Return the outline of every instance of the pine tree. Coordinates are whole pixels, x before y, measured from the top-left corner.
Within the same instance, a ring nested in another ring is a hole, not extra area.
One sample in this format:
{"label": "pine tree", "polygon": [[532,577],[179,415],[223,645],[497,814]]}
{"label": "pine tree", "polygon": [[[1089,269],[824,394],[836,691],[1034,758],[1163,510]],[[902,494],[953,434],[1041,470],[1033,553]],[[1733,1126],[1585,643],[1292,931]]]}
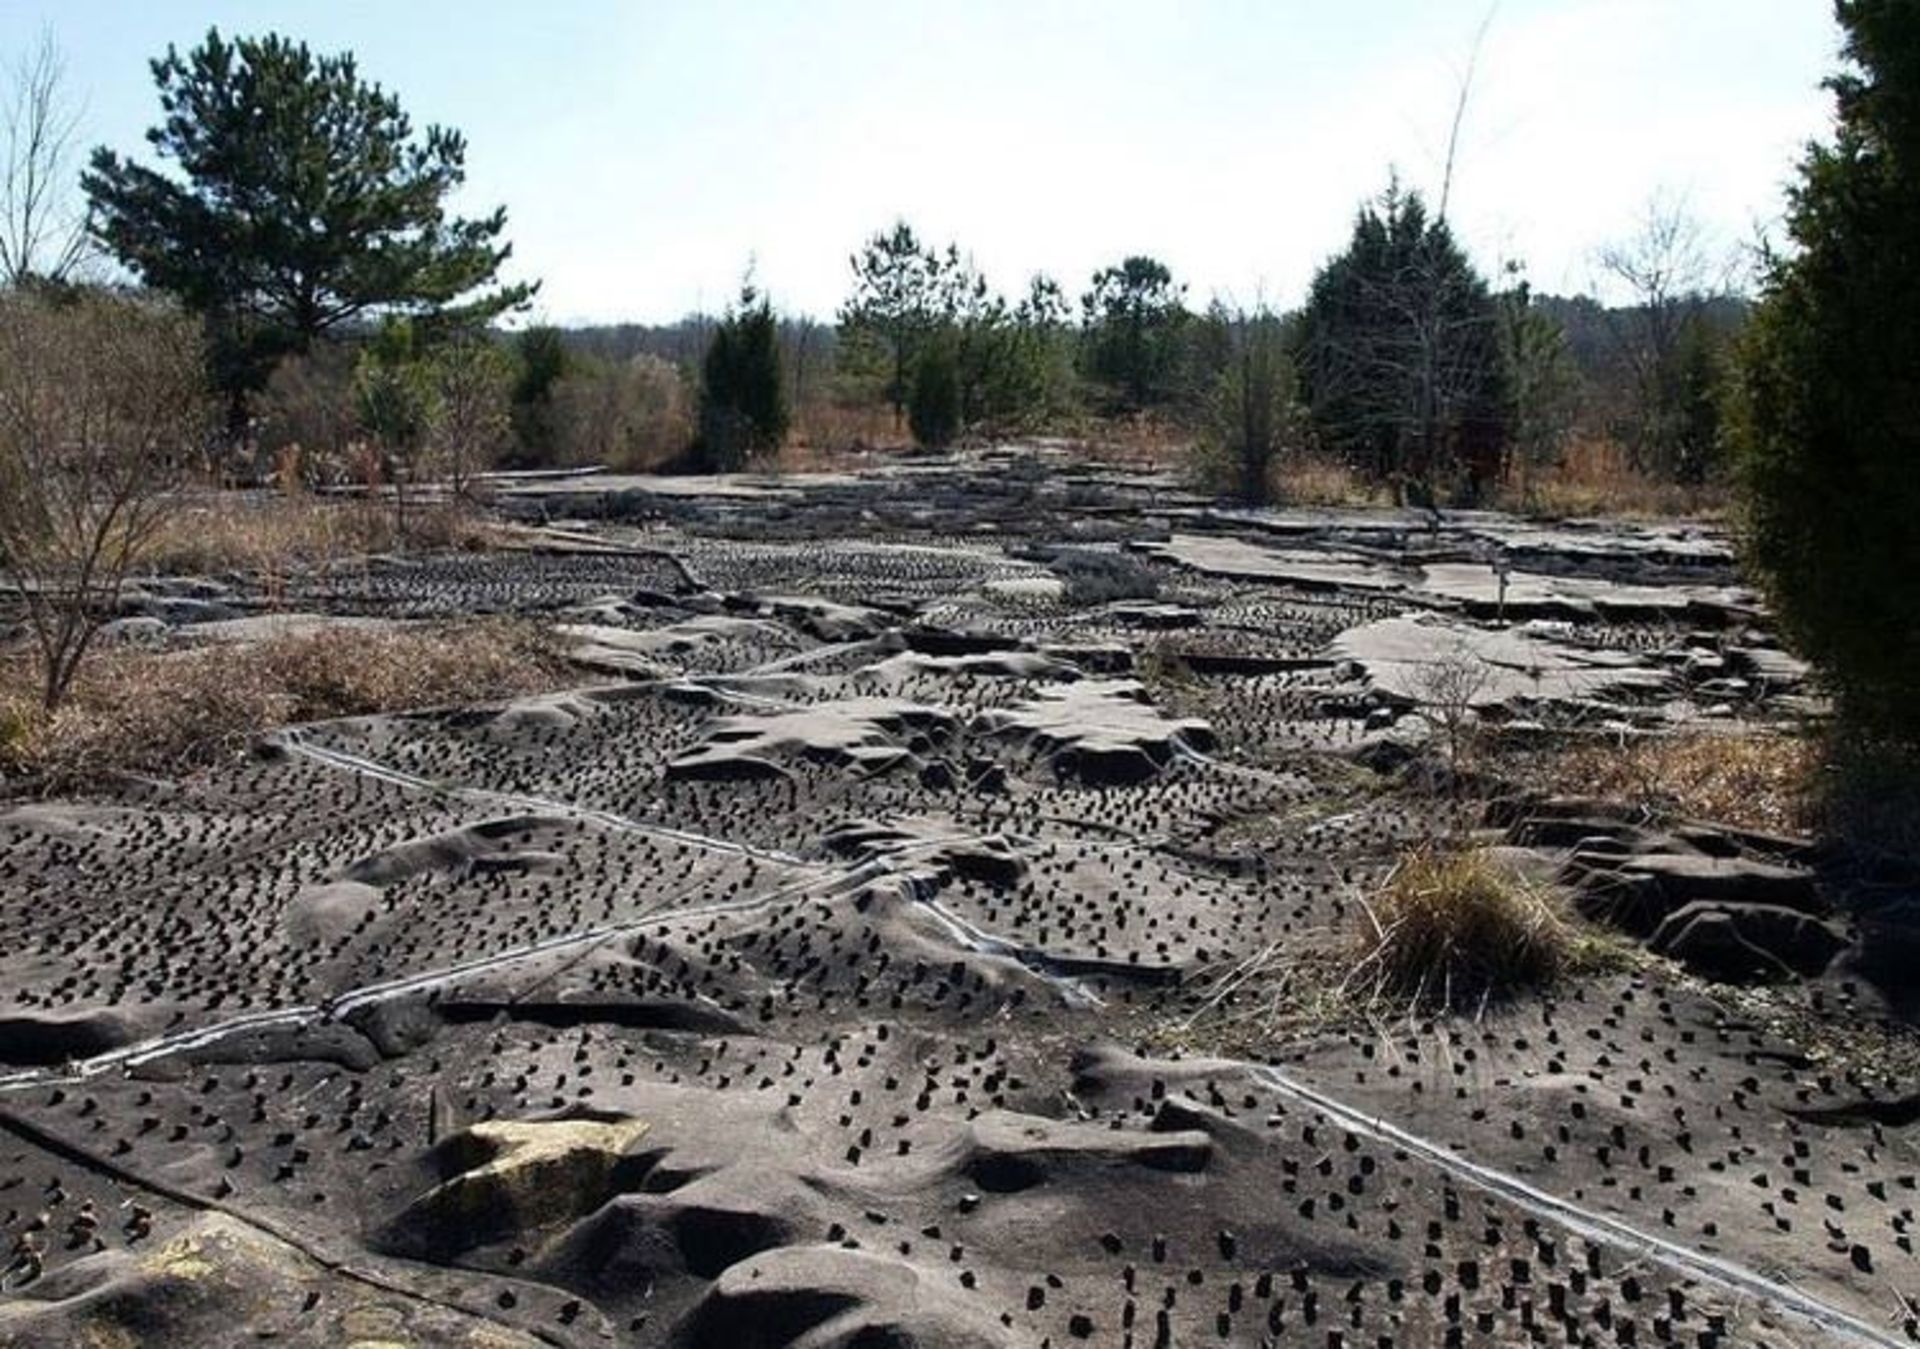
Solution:
{"label": "pine tree", "polygon": [[520,333],[513,344],[516,368],[511,394],[511,415],[519,462],[531,466],[543,466],[555,462],[558,452],[554,410],[554,392],[573,364],[559,329],[545,324],[529,327]]}
{"label": "pine tree", "polygon": [[173,49],[151,65],[164,117],[147,138],[178,173],[165,173],[98,148],[83,179],[99,238],[116,258],[150,287],[171,293],[209,321],[215,371],[236,422],[281,355],[306,349],[320,334],[384,313],[451,328],[478,324],[526,302],[534,287],[494,284],[506,257],[504,208],[474,220],[447,215],[446,201],[465,179],[463,138],[454,130],[430,126],[419,139],[396,97],[361,79],[352,55],[320,56],[278,35],[228,42],[215,30],[185,57]]}
{"label": "pine tree", "polygon": [[856,359],[863,353],[878,359],[884,370],[884,394],[898,419],[905,412],[921,346],[930,335],[953,320],[971,275],[952,244],[943,253],[921,241],[906,221],[897,221],[891,230],[875,234],[850,261],[856,289],[840,312],[841,337],[847,353]]}
{"label": "pine tree", "polygon": [[1171,401],[1180,391],[1182,337],[1189,316],[1184,305],[1185,287],[1176,283],[1168,267],[1154,258],[1136,255],[1095,273],[1082,303],[1085,319],[1087,368],[1090,375],[1113,388],[1127,407],[1138,409]]}

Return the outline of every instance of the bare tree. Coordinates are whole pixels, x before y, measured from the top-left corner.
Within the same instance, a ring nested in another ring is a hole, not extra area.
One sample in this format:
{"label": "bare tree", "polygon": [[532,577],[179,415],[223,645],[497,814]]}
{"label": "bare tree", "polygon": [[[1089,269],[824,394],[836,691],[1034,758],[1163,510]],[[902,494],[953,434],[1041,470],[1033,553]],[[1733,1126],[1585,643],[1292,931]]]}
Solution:
{"label": "bare tree", "polygon": [[[1456,807],[1466,804],[1467,774],[1478,746],[1480,706],[1492,683],[1493,670],[1490,664],[1464,635],[1455,634],[1445,648],[1415,670],[1410,688],[1419,705],[1419,713],[1443,739],[1446,757],[1446,788]],[[1460,833],[1463,817],[1457,814],[1448,831]],[[1504,608],[1505,576],[1501,577],[1501,585]]]}
{"label": "bare tree", "polygon": [[498,347],[483,337],[466,336],[450,343],[432,357],[432,372],[437,394],[436,405],[427,430],[427,448],[432,466],[443,472],[454,495],[464,500],[472,495],[474,475],[492,466],[511,438],[512,365]]}
{"label": "bare tree", "polygon": [[64,697],[102,622],[112,614],[127,572],[166,515],[174,478],[204,449],[209,415],[199,328],[176,311],[122,297],[97,295],[59,302],[16,290],[0,297],[0,567],[23,609],[42,660],[44,706],[55,709]]}
{"label": "bare tree", "polygon": [[552,398],[554,437],[558,461],[566,465],[602,464],[624,471],[649,471],[684,451],[694,435],[693,397],[679,369],[658,357],[642,354],[624,362],[583,364],[556,383]]}
{"label": "bare tree", "polygon": [[1455,107],[1450,123],[1437,214],[1439,220],[1445,220],[1449,209],[1460,137],[1481,52],[1498,9],[1496,2],[1490,5],[1475,35],[1464,70],[1459,80]]}
{"label": "bare tree", "polygon": [[1598,264],[1632,297],[1629,307],[1606,309],[1610,331],[1628,367],[1634,387],[1634,413],[1628,448],[1637,468],[1672,472],[1681,436],[1680,357],[1688,325],[1699,317],[1708,299],[1724,290],[1725,271],[1717,266],[1699,220],[1690,212],[1684,195],[1662,190],[1649,197],[1633,235],[1599,249]]}
{"label": "bare tree", "polygon": [[819,322],[805,315],[798,315],[781,321],[781,344],[790,382],[792,405],[797,412],[807,407],[808,401],[820,396],[816,384],[819,370],[828,365],[831,352],[827,331]]}
{"label": "bare tree", "polygon": [[18,58],[0,86],[0,280],[15,288],[34,281],[58,283],[68,279],[87,256],[89,247],[86,216],[75,191],[77,176],[72,159],[81,111],[66,97],[64,60],[50,33],[44,30],[36,47]]}

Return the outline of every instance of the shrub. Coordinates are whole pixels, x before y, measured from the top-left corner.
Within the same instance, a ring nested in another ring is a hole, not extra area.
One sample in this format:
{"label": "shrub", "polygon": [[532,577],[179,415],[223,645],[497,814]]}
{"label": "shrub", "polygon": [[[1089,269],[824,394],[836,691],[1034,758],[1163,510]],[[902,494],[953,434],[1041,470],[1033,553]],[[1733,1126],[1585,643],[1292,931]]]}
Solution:
{"label": "shrub", "polygon": [[453,493],[463,499],[471,494],[473,476],[493,467],[507,449],[512,434],[510,394],[513,371],[510,359],[486,337],[467,334],[445,344],[430,357],[429,370],[435,396],[434,414],[427,431],[427,448],[433,469],[444,474]]}
{"label": "shrub", "polygon": [[1552,981],[1578,963],[1583,940],[1547,892],[1510,871],[1484,850],[1451,850],[1429,845],[1403,857],[1365,911],[1353,947],[1354,977],[1381,993],[1440,1008],[1460,1007]]}
{"label": "shrub", "polygon": [[1853,70],[1829,80],[1839,108],[1836,140],[1809,148],[1791,195],[1788,225],[1797,251],[1771,261],[1760,306],[1743,340],[1731,423],[1743,494],[1745,549],[1793,642],[1824,671],[1848,719],[1869,732],[1920,742],[1920,511],[1920,421],[1915,372],[1920,366],[1920,98],[1920,32],[1909,6],[1889,0],[1843,0],[1838,9]]}
{"label": "shrub", "polygon": [[777,323],[769,303],[749,286],[742,293],[740,306],[717,324],[703,361],[700,406],[700,430],[694,457],[695,466],[705,471],[724,472],[739,469],[748,459],[776,451],[784,440],[790,422],[780,358]]}
{"label": "shrub", "polygon": [[1226,363],[1216,379],[1207,431],[1200,447],[1218,476],[1228,479],[1238,498],[1251,504],[1265,504],[1272,492],[1272,469],[1284,443],[1294,432],[1293,378],[1282,321],[1265,310],[1233,318],[1228,326],[1229,342]]}
{"label": "shrub", "polygon": [[683,454],[693,437],[692,406],[685,380],[672,364],[644,353],[622,363],[581,362],[555,384],[552,395],[553,436],[558,462],[569,465],[602,464],[625,471],[650,471]]}
{"label": "shrub", "polygon": [[1074,606],[1091,606],[1126,600],[1150,600],[1159,597],[1160,578],[1151,565],[1131,554],[1076,547],[1064,547],[1051,550],[1041,559],[1064,584],[1064,598]]}
{"label": "shrub", "polygon": [[927,341],[918,356],[908,403],[908,420],[915,442],[925,448],[938,449],[951,444],[958,434],[961,414],[960,386],[957,354],[951,336],[943,333]]}
{"label": "shrub", "polygon": [[54,301],[15,291],[0,298],[0,562],[23,607],[41,662],[41,700],[50,709],[62,700],[104,619],[111,613],[127,570],[172,508],[171,487],[183,468],[204,454],[209,426],[202,347],[197,325],[174,310],[101,293]]}
{"label": "shrub", "polygon": [[387,319],[374,339],[359,354],[355,364],[353,387],[358,424],[378,452],[379,477],[392,487],[396,533],[404,538],[409,485],[416,474],[418,456],[438,411],[438,395],[429,366],[418,354],[412,326],[403,318]]}
{"label": "shrub", "polygon": [[282,476],[281,487],[333,485],[347,480],[351,445],[360,431],[354,398],[352,354],[343,344],[317,343],[308,353],[287,357],[276,367],[256,405],[255,433],[265,462],[292,470]]}

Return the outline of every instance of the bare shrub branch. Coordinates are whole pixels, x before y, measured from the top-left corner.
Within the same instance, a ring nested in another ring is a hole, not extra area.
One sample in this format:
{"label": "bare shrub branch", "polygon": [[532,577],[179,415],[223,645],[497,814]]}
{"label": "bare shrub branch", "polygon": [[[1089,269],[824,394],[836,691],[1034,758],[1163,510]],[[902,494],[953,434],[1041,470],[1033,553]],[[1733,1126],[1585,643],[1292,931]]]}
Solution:
{"label": "bare shrub branch", "polygon": [[43,32],[36,46],[19,57],[0,85],[0,279],[13,288],[36,282],[62,283],[70,279],[90,251],[87,221],[74,189],[77,179],[72,162],[80,116],[65,92],[65,61],[49,32]]}
{"label": "bare shrub branch", "polygon": [[0,297],[0,564],[21,605],[41,659],[45,706],[58,705],[100,626],[115,606],[129,566],[164,519],[177,475],[203,450],[209,419],[197,326],[174,310],[116,296],[94,295],[56,302],[18,291]]}

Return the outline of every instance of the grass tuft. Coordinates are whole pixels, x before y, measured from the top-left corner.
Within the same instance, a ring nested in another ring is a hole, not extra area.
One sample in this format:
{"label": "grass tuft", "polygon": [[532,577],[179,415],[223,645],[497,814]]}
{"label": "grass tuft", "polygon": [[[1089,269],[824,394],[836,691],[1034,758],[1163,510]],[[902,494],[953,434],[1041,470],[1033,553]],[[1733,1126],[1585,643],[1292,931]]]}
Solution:
{"label": "grass tuft", "polygon": [[1456,850],[1427,845],[1403,857],[1364,911],[1354,939],[1349,986],[1371,994],[1441,1009],[1459,1009],[1546,984],[1586,963],[1590,938],[1567,917],[1550,892],[1514,873],[1483,849]]}

